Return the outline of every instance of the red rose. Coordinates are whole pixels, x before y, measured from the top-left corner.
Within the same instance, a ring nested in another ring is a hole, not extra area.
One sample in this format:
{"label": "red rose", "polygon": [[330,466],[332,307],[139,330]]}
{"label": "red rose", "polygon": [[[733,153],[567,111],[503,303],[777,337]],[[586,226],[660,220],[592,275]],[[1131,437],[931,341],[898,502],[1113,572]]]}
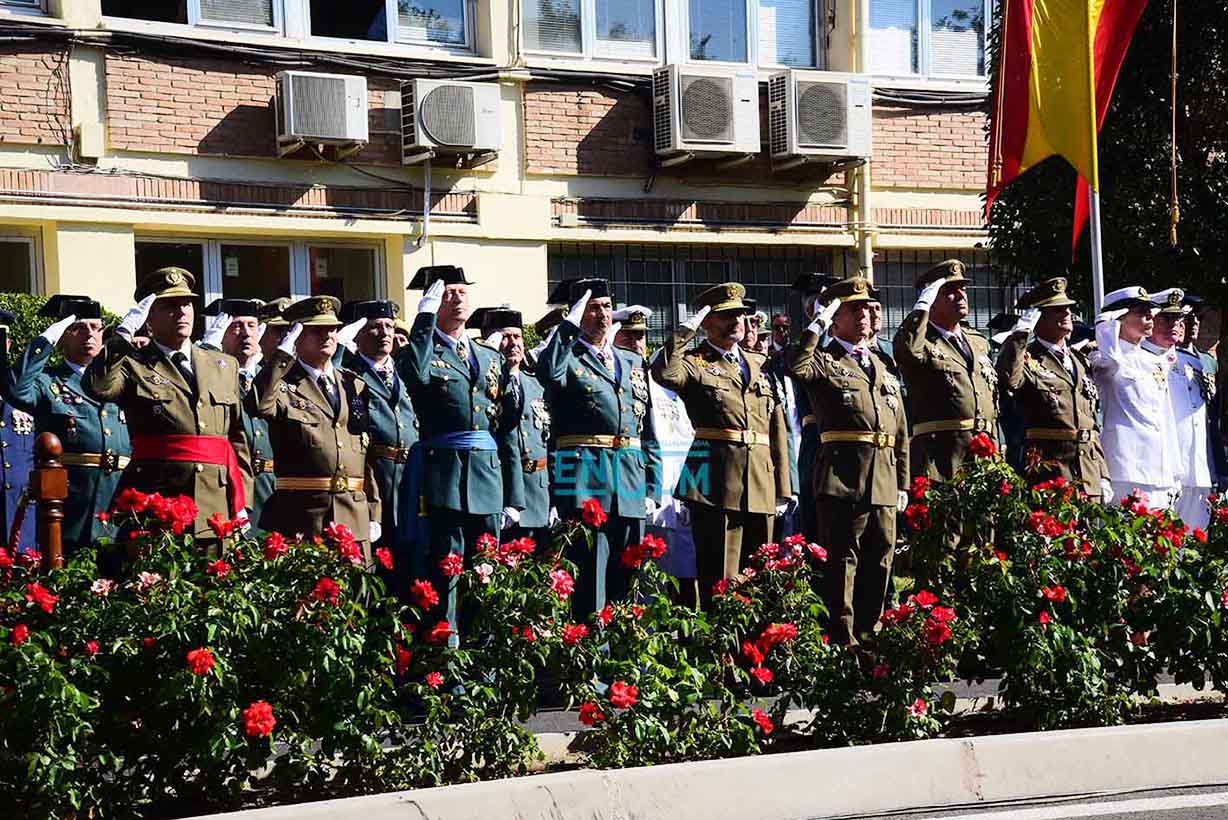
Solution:
{"label": "red rose", "polygon": [[96,655],[100,650],[99,643],[95,640],[90,640],[85,643],[85,653],[92,657]]}
{"label": "red rose", "polygon": [[999,487],[999,495],[1004,496],[1009,495],[1013,490],[1013,485],[1009,481],[1003,480]]}
{"label": "red rose", "polygon": [[813,543],[808,543],[807,548],[811,556],[817,561],[824,562],[827,560],[828,554],[826,550],[817,544]]}
{"label": "red rose", "polygon": [[956,620],[956,612],[951,608],[935,606],[930,613],[930,617],[937,622],[946,623]]}
{"label": "red rose", "polygon": [[570,574],[565,570],[560,568],[549,572],[549,585],[551,590],[557,595],[560,600],[567,600],[573,592],[575,585],[574,580]]}
{"label": "red rose", "polygon": [[1038,622],[1043,626],[1048,625],[1051,621],[1051,617],[1047,611],[1041,611],[1038,616]]}
{"label": "red rose", "polygon": [[412,652],[399,643],[395,646],[395,652],[396,672],[398,676],[403,676],[407,671],[412,660]]}
{"label": "red rose", "polygon": [[667,550],[667,546],[663,539],[652,535],[645,535],[641,547],[642,554],[647,558],[658,560],[664,557]]}
{"label": "red rose", "polygon": [[341,541],[337,543],[338,555],[344,561],[356,566],[362,564],[364,559],[361,547],[356,542],[352,541]]}
{"label": "red rose", "polygon": [[603,608],[597,615],[598,620],[603,626],[607,626],[612,622],[614,615],[613,609],[611,605],[607,604]]}
{"label": "red rose", "polygon": [[974,436],[969,443],[969,448],[975,457],[980,458],[986,458],[994,456],[997,452],[996,445],[986,432],[981,432]]}
{"label": "red rose", "polygon": [[25,600],[29,603],[35,604],[46,613],[51,614],[60,597],[50,593],[47,589],[37,582],[26,584],[25,591]]}
{"label": "red rose", "polygon": [[434,625],[427,633],[425,637],[426,642],[432,644],[441,644],[447,641],[453,633],[451,626],[446,620],[441,620]]}
{"label": "red rose", "polygon": [[562,639],[565,644],[574,646],[583,638],[590,634],[589,628],[583,624],[568,624],[563,627],[562,632]]}
{"label": "red rose", "polygon": [[761,665],[764,660],[764,655],[754,644],[749,641],[743,640],[741,647],[741,652],[744,658],[750,663],[755,666]]}
{"label": "red rose", "polygon": [[203,647],[191,650],[186,655],[186,659],[189,670],[194,674],[200,676],[208,674],[215,667],[215,660],[212,651],[208,648]]}
{"label": "red rose", "polygon": [[410,594],[413,599],[415,604],[422,610],[429,610],[438,605],[440,599],[438,594],[429,580],[421,579],[414,582],[410,588]]}
{"label": "red rose", "polygon": [[[12,630],[10,634],[10,642],[14,647],[19,646],[28,640],[30,631],[27,625],[18,623]],[[1224,594],[1228,595],[1228,591]]]}
{"label": "red rose", "polygon": [[536,633],[531,626],[526,625],[522,629],[518,630],[513,626],[513,634],[520,634],[525,641],[531,643],[536,641]]}
{"label": "red rose", "polygon": [[276,720],[273,713],[271,705],[265,701],[255,701],[242,711],[242,715],[246,734],[250,737],[265,737],[271,734],[276,724]]}
{"label": "red rose", "polygon": [[1066,601],[1066,591],[1062,585],[1056,585],[1052,587],[1046,586],[1042,588],[1042,594],[1045,599],[1059,603]]}
{"label": "red rose", "polygon": [[928,609],[939,603],[939,597],[927,590],[921,590],[911,598],[920,607]]}
{"label": "red rose", "polygon": [[206,573],[214,576],[218,579],[222,579],[228,576],[232,568],[230,564],[224,560],[219,559],[207,565],[206,569]]}
{"label": "red rose", "polygon": [[795,639],[798,633],[797,627],[791,623],[779,624],[773,623],[766,627],[756,641],[756,646],[765,656],[773,646]]}
{"label": "red rose", "polygon": [[909,716],[917,718],[922,717],[928,712],[928,704],[923,698],[918,698],[909,706],[905,708]]}
{"label": "red rose", "polygon": [[879,680],[885,678],[890,674],[891,668],[887,663],[880,663],[872,669],[871,673],[872,679]]}
{"label": "red rose", "polygon": [[585,524],[595,529],[599,529],[604,526],[608,519],[607,515],[599,501],[595,499],[588,499],[583,502],[581,514],[582,519]]}
{"label": "red rose", "polygon": [[774,725],[769,716],[761,708],[755,708],[752,713],[752,719],[764,735],[770,735],[774,729]]}
{"label": "red rose", "polygon": [[587,702],[581,705],[579,712],[579,720],[584,724],[588,726],[593,726],[605,720],[605,716],[598,704],[590,702]]}
{"label": "red rose", "polygon": [[147,508],[149,496],[133,488],[129,487],[124,490],[118,495],[113,503],[113,511],[120,513],[141,513]]}
{"label": "red rose", "polygon": [[727,578],[723,578],[714,583],[712,589],[712,595],[715,596],[723,595],[727,593],[729,586],[729,581]]}
{"label": "red rose", "polygon": [[479,535],[475,543],[475,548],[479,554],[488,556],[492,554],[498,545],[497,541],[494,536],[488,533],[484,533]]}
{"label": "red rose", "polygon": [[333,521],[325,527],[322,534],[329,540],[335,543],[352,542],[356,540],[352,531],[346,526]]}
{"label": "red rose", "polygon": [[149,650],[153,649],[156,645],[157,640],[153,637],[143,637],[142,640],[142,645],[144,649]]}
{"label": "red rose", "polygon": [[375,556],[379,564],[387,571],[393,570],[393,561],[391,551],[384,547],[380,547],[375,550]]}
{"label": "red rose", "polygon": [[1203,544],[1207,544],[1207,534],[1203,529],[1199,528],[1195,528],[1192,533],[1194,538],[1199,542]]}
{"label": "red rose", "polygon": [[774,678],[773,672],[768,668],[761,666],[756,666],[749,670],[750,674],[762,685],[766,685],[772,682]]}
{"label": "red rose", "polygon": [[464,572],[464,564],[462,556],[458,553],[451,552],[439,561],[439,567],[441,572],[444,577],[458,577]]}
{"label": "red rose", "polygon": [[432,671],[425,676],[425,683],[433,689],[438,689],[443,683],[443,678],[442,674],[436,671]]}
{"label": "red rose", "polygon": [[951,629],[947,623],[938,621],[931,618],[926,620],[923,629],[925,638],[931,646],[939,646],[950,638],[952,633]]}
{"label": "red rose", "polygon": [[917,476],[912,479],[910,487],[910,494],[915,501],[921,501],[926,493],[931,487],[931,481],[925,476]]}
{"label": "red rose", "polygon": [[230,520],[224,516],[220,512],[216,512],[207,519],[207,523],[211,529],[218,538],[225,538],[231,535],[236,527],[236,522]]}
{"label": "red rose", "polygon": [[315,601],[331,604],[337,604],[340,591],[338,583],[330,577],[323,577],[318,580],[313,589],[311,596]]}
{"label": "red rose", "polygon": [[616,708],[630,708],[636,704],[638,697],[638,688],[622,681],[614,681],[609,688],[609,699],[612,705]]}
{"label": "red rose", "polygon": [[12,557],[6,548],[0,547],[0,569],[7,569],[12,567],[14,562]]}
{"label": "red rose", "polygon": [[95,514],[95,518],[101,523],[105,524],[109,522],[110,518],[110,514],[104,511]]}
{"label": "red rose", "polygon": [[927,505],[919,503],[914,503],[907,506],[904,512],[905,521],[910,529],[918,531],[923,531],[929,529],[931,525],[928,515],[929,510]]}
{"label": "red rose", "polygon": [[269,534],[265,540],[265,550],[264,555],[265,559],[270,561],[275,560],[288,552],[288,547],[285,537],[279,533],[274,532]]}

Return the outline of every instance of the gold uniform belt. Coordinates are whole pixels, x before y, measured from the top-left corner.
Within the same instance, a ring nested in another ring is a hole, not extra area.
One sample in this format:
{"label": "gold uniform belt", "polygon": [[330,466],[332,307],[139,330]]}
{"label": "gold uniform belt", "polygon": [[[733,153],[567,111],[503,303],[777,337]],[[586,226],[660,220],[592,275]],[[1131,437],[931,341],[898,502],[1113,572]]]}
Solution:
{"label": "gold uniform belt", "polygon": [[896,436],[882,432],[860,431],[827,431],[820,434],[820,440],[821,444],[836,443],[851,443],[868,444],[880,448],[894,448],[896,441]]}
{"label": "gold uniform belt", "polygon": [[253,474],[257,475],[274,472],[274,459],[254,456],[252,460]]}
{"label": "gold uniform belt", "polygon": [[276,476],[276,489],[280,491],[325,492],[333,493],[360,492],[364,490],[364,478],[339,476],[329,477],[310,477]]}
{"label": "gold uniform belt", "polygon": [[523,472],[527,474],[533,474],[545,470],[548,462],[547,458],[541,458],[533,459],[527,458],[522,460],[522,464]]}
{"label": "gold uniform belt", "polygon": [[913,437],[936,432],[987,431],[991,428],[987,419],[976,417],[978,418],[941,420],[920,423],[913,425]]}
{"label": "gold uniform belt", "polygon": [[767,434],[754,431],[722,428],[695,428],[694,433],[694,438],[702,440],[738,443],[750,446],[767,446],[770,442]]}
{"label": "gold uniform belt", "polygon": [[377,445],[373,444],[368,446],[368,456],[372,458],[380,458],[403,464],[409,462],[410,449],[386,445]]}
{"label": "gold uniform belt", "polygon": [[1025,432],[1025,439],[1036,441],[1083,442],[1091,441],[1094,430],[1088,429],[1081,429],[1077,430],[1064,428],[1028,428]]}
{"label": "gold uniform belt", "polygon": [[568,435],[558,437],[556,444],[558,448],[569,448],[581,446],[615,449],[639,449],[641,445],[641,439],[634,437],[619,435]]}
{"label": "gold uniform belt", "polygon": [[91,467],[99,468],[109,472],[125,469],[130,462],[129,456],[116,454],[110,453],[63,453],[59,459],[64,466]]}

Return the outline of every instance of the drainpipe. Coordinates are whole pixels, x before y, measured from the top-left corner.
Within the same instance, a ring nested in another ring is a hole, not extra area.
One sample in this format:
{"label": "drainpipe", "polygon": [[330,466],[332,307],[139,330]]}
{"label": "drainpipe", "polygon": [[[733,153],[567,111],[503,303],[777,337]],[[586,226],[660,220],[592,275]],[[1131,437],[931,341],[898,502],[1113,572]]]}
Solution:
{"label": "drainpipe", "polygon": [[[856,170],[856,211],[860,274],[873,281],[873,237],[875,232],[872,221],[871,190],[871,163],[869,159]],[[868,74],[870,65],[869,38],[870,0],[852,0],[855,6],[854,25],[855,61],[857,73]]]}

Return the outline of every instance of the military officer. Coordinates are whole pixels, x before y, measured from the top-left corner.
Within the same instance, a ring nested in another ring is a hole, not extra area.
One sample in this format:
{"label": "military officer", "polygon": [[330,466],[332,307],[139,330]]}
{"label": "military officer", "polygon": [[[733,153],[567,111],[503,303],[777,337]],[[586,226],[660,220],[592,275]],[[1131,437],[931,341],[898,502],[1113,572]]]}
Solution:
{"label": "military officer", "polygon": [[540,354],[536,372],[545,389],[556,439],[551,483],[555,506],[564,518],[578,512],[586,500],[596,500],[609,515],[607,523],[597,532],[595,550],[579,544],[569,549],[568,558],[578,565],[580,572],[572,608],[579,618],[625,597],[630,574],[620,561],[625,547],[642,541],[650,499],[659,500],[660,487],[650,468],[644,440],[653,441],[648,388],[642,356],[612,345],[613,307],[607,280],[581,279],[562,282],[550,302],[576,300]]}
{"label": "military officer", "polygon": [[475,310],[470,320],[477,325],[485,342],[503,354],[507,362],[507,377],[504,387],[514,415],[524,477],[524,509],[505,511],[503,540],[527,536],[542,544],[550,543],[549,527],[557,515],[550,502],[548,446],[551,433],[551,421],[544,397],[544,390],[534,373],[526,368],[522,314],[505,306]]}
{"label": "military officer", "polygon": [[[696,544],[700,603],[710,602],[714,582],[737,575],[753,552],[771,539],[773,515],[784,510],[793,494],[788,463],[788,434],[782,405],[765,371],[767,356],[741,349],[745,288],[737,283],[725,283],[705,290],[696,298],[697,312],[675,331],[651,366],[654,379],[683,398],[696,438],[683,475],[691,479],[707,467],[708,481],[684,481],[675,492],[687,500]],[[701,325],[707,334],[704,342],[690,349],[685,349]]]}
{"label": "military officer", "polygon": [[[0,309],[0,335],[4,335],[2,348],[6,355],[0,357],[0,397],[4,397],[0,409],[0,478],[3,482],[3,492],[0,496],[0,505],[3,509],[4,530],[0,537],[0,544],[7,545],[28,484],[29,475],[34,465],[33,447],[34,443],[34,419],[30,414],[15,408],[8,398],[13,380],[7,354],[11,346],[7,328],[17,319],[10,311]],[[26,507],[20,522],[18,543],[22,547],[34,548],[36,541],[35,505],[31,502]]]}
{"label": "military officer", "polygon": [[260,345],[264,329],[259,317],[264,310],[266,304],[260,299],[224,298],[215,301],[205,308],[204,314],[212,317],[206,336],[199,342],[202,347],[221,351],[235,358],[239,367],[240,394],[243,399],[242,410],[243,427],[252,462],[253,482],[253,494],[248,503],[249,514],[252,522],[258,525],[265,505],[275,490],[275,463],[267,422],[255,412],[252,388],[263,359]]}
{"label": "military officer", "polygon": [[420,474],[420,513],[426,513],[424,564],[416,570],[431,580],[443,598],[446,590],[448,616],[454,627],[459,624],[456,579],[443,576],[438,563],[449,554],[462,555],[467,563],[473,559],[473,546],[480,535],[498,533],[502,512],[524,509],[523,457],[516,434],[516,414],[504,389],[506,365],[502,354],[467,339],[465,328],[470,315],[469,282],[463,269],[449,264],[420,268],[408,288],[424,290],[406,347],[397,354],[398,373],[410,392],[419,425],[420,439],[415,457]]}
{"label": "military officer", "polygon": [[919,296],[912,312],[904,319],[895,336],[894,348],[908,393],[922,398],[912,407],[911,474],[941,481],[951,479],[967,458],[970,439],[982,431],[997,440],[997,375],[989,356],[988,340],[960,322],[968,315],[967,283],[962,262],[949,260],[927,270],[915,281]]}
{"label": "military officer", "polygon": [[[814,475],[820,532],[818,541],[829,550],[828,572],[824,585],[833,641],[851,645],[873,630],[882,612],[894,555],[897,513],[903,509],[909,480],[907,426],[899,381],[891,374],[885,356],[870,347],[872,324],[868,303],[873,299],[866,279],[854,276],[831,286],[823,294],[828,303],[816,316],[789,357],[790,373],[806,387],[811,403],[822,420],[819,452]],[[832,339],[820,350],[820,338],[829,328]]]}
{"label": "military officer", "polygon": [[[82,374],[102,349],[102,316],[100,303],[84,296],[56,295],[47,300],[39,314],[56,319],[22,354],[14,370],[10,398],[14,405],[35,416],[35,435],[50,431],[59,437],[64,449],[60,460],[67,468],[70,503],[65,504],[62,538],[66,554],[112,533],[110,525],[98,519],[97,514],[108,510],[123,469],[128,466],[130,450],[125,414],[113,402],[100,403],[82,389]],[[59,364],[47,366],[57,344],[61,346],[65,359]]]}
{"label": "military officer", "polygon": [[[818,505],[814,490],[814,470],[819,448],[819,419],[811,405],[808,392],[795,387],[796,407],[794,422],[798,431],[796,447],[798,502],[797,513],[802,533],[811,541],[816,541],[819,536],[819,527],[817,519]],[[808,321],[812,321],[821,307],[820,302],[823,291],[840,280],[828,273],[808,273],[798,277],[791,288],[801,294],[803,311]],[[779,357],[778,371],[782,378],[792,379],[788,372],[788,360],[792,346]],[[826,340],[820,340],[820,344],[825,344]]]}
{"label": "military officer", "polygon": [[[1100,441],[1097,414],[1099,393],[1081,355],[1068,349],[1066,341],[1073,328],[1071,306],[1077,303],[1066,295],[1066,279],[1056,276],[1032,288],[1018,301],[1018,308],[1024,311],[1010,335],[1003,342],[996,365],[1000,389],[1008,391],[1024,430],[1023,474],[1032,484],[1060,476],[1095,498],[1111,497],[1112,491]],[[1034,329],[1035,338],[1029,345],[1028,336]]]}
{"label": "military officer", "polygon": [[388,300],[372,300],[348,304],[345,318],[361,322],[355,338],[356,351],[344,351],[344,366],[358,375],[366,386],[370,442],[366,453],[373,467],[382,505],[381,546],[388,546],[395,557],[394,570],[400,579],[407,580],[412,560],[412,544],[403,535],[399,522],[404,517],[417,517],[416,499],[411,503],[408,489],[410,452],[418,437],[418,423],[408,391],[397,373],[393,356],[395,324],[400,305]]}
{"label": "military officer", "polygon": [[1162,321],[1168,338],[1164,348],[1149,341],[1157,323],[1155,301],[1140,287],[1124,287],[1106,295],[1103,312],[1096,318],[1097,349],[1089,358],[1091,372],[1104,403],[1103,449],[1114,491],[1120,499],[1137,489],[1147,493],[1153,507],[1170,508],[1180,488],[1180,455],[1177,451],[1177,432],[1169,390],[1169,374],[1176,363],[1174,326],[1180,318],[1182,292],[1173,293],[1176,315]]}
{"label": "military officer", "polygon": [[363,547],[368,567],[371,563],[370,542],[380,537],[380,500],[378,484],[367,457],[369,421],[367,386],[354,372],[333,366],[340,302],[331,296],[315,296],[296,301],[282,312],[291,328],[255,380],[253,410],[267,422],[277,468],[275,492],[265,505],[259,524],[264,530],[315,536],[334,523],[347,527]]}
{"label": "military officer", "polygon": [[[232,519],[243,517],[252,492],[250,459],[242,422],[238,368],[233,357],[194,346],[190,341],[194,320],[194,275],[178,267],[160,268],[142,280],[134,294],[139,303],[129,310],[104,348],[86,370],[81,383],[86,393],[101,402],[114,402],[125,412],[131,434],[132,458],[121,479],[117,492],[129,487],[166,496],[188,495],[199,508],[193,531],[208,546],[214,538],[206,521],[216,513]],[[134,332],[147,323],[152,342],[139,350],[130,343]]]}

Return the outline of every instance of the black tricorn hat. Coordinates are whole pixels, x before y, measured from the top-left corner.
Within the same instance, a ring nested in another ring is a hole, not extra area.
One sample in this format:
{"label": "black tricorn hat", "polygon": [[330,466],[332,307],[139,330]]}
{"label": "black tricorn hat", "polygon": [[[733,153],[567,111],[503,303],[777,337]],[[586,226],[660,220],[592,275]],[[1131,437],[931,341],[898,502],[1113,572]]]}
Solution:
{"label": "black tricorn hat", "polygon": [[509,327],[523,328],[522,313],[506,306],[498,306],[496,307],[484,307],[474,310],[469,317],[468,324],[478,328],[484,333],[489,329],[499,329]]}
{"label": "black tricorn hat", "polygon": [[88,296],[57,294],[49,298],[39,311],[39,315],[59,319],[64,318],[70,315],[75,315],[78,320],[89,319],[102,319],[101,304]]}
{"label": "black tricorn hat", "polygon": [[987,329],[993,333],[997,333],[1010,330],[1017,324],[1019,317],[1017,314],[1006,312],[998,314],[991,318],[987,325]]}
{"label": "black tricorn hat", "polygon": [[361,318],[366,319],[396,319],[399,315],[400,308],[399,304],[391,300],[367,300],[346,302],[341,308],[338,317],[343,323],[348,324]]}
{"label": "black tricorn hat", "polygon": [[203,309],[203,315],[214,316],[224,313],[231,317],[244,316],[259,317],[261,312],[265,305],[264,300],[252,298],[221,298],[215,300]]}
{"label": "black tricorn hat", "polygon": [[554,307],[547,314],[534,323],[534,328],[538,334],[543,336],[556,326],[560,324],[567,314],[567,308],[561,307]]}
{"label": "black tricorn hat", "polygon": [[803,274],[796,279],[790,288],[807,295],[819,293],[829,286],[838,282],[840,278],[827,273],[813,272]]}
{"label": "black tricorn hat", "polygon": [[601,278],[578,278],[580,279],[563,280],[556,286],[547,299],[548,304],[565,304],[569,305],[575,302],[583,295],[586,290],[591,291],[591,298],[607,298],[612,296],[608,280]]}
{"label": "black tricorn hat", "polygon": [[468,285],[473,283],[467,280],[463,268],[452,265],[435,265],[419,268],[412,280],[407,287],[407,290],[426,290],[436,281],[443,281],[445,285],[460,284]]}

